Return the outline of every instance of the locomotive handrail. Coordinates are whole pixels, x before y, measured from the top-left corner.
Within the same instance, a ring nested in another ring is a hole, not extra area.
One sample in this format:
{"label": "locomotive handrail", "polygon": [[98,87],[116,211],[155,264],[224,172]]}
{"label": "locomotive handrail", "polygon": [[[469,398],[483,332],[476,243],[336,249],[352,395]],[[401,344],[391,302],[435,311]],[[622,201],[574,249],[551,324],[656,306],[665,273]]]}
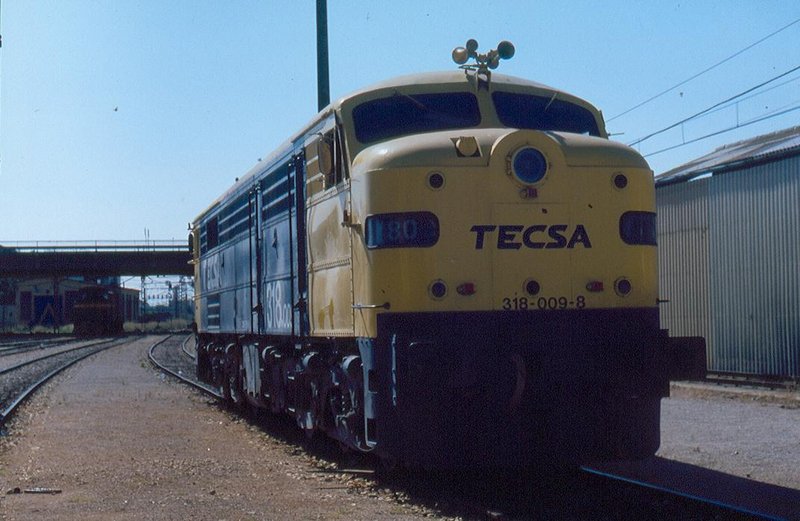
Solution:
{"label": "locomotive handrail", "polygon": [[386,302],[382,304],[363,304],[357,303],[352,306],[353,309],[390,309],[390,302]]}
{"label": "locomotive handrail", "polygon": [[124,241],[105,240],[101,241],[0,241],[0,253],[4,250],[23,253],[86,251],[106,252],[121,251],[174,251],[186,249],[185,241],[172,240],[152,241],[141,242],[137,241]]}
{"label": "locomotive handrail", "polygon": [[306,184],[306,186],[311,185],[315,182],[324,182],[326,176],[322,173],[318,173],[307,179]]}

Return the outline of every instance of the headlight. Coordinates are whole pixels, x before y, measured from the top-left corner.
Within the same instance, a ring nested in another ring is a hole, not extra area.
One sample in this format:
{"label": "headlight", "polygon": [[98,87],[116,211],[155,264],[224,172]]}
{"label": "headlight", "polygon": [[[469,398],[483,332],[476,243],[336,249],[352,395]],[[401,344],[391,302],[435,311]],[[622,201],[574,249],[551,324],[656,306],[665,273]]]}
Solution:
{"label": "headlight", "polygon": [[434,245],[438,242],[439,234],[439,220],[432,212],[407,212],[405,213],[391,213],[371,215],[367,217],[365,225],[367,249],[414,247],[429,247]]}
{"label": "headlight", "polygon": [[511,163],[512,173],[522,182],[528,184],[533,184],[538,182],[545,176],[547,169],[547,161],[543,154],[537,149],[530,147],[523,147],[514,152],[511,159]]}
{"label": "headlight", "polygon": [[624,213],[620,218],[619,226],[621,239],[626,243],[632,245],[656,245],[656,239],[657,235],[656,228],[656,214],[652,212],[632,211]]}

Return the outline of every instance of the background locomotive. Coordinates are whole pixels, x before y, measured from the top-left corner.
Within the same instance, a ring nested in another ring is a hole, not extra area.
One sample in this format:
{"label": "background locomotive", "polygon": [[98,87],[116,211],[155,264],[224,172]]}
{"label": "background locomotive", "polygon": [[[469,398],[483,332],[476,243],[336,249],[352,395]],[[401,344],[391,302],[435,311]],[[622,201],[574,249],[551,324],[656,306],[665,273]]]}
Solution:
{"label": "background locomotive", "polygon": [[703,343],[694,339],[672,339],[658,326],[654,180],[646,161],[632,149],[609,140],[599,110],[577,97],[533,82],[490,73],[500,59],[510,57],[514,48],[505,42],[497,50],[478,56],[475,42],[453,51],[463,71],[417,75],[391,80],[345,97],[329,105],[305,128],[250,171],[193,222],[191,240],[194,250],[199,377],[222,387],[230,402],[290,414],[306,432],[323,431],[350,447],[410,466],[524,465],[545,459],[574,462],[595,458],[637,458],[655,453],[659,444],[660,399],[668,394],[669,370],[683,363],[685,374],[704,371]]}
{"label": "background locomotive", "polygon": [[119,291],[113,288],[98,286],[79,288],[76,300],[71,312],[73,324],[73,335],[86,337],[93,336],[118,335],[123,333],[124,315]]}

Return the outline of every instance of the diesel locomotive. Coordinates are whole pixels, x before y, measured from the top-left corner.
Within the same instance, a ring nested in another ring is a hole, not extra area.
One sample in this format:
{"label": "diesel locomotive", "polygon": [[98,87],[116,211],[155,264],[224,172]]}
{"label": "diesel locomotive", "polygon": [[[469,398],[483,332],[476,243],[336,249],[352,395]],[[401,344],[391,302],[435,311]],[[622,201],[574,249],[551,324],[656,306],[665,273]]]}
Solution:
{"label": "diesel locomotive", "polygon": [[659,446],[660,400],[669,394],[669,378],[701,375],[706,366],[702,338],[672,338],[659,326],[654,180],[646,161],[634,150],[609,140],[600,111],[579,97],[531,81],[492,73],[499,60],[514,54],[508,42],[483,55],[474,41],[452,53],[461,70],[403,76],[335,100],[270,156],[257,164],[192,222],[190,237],[196,280],[197,368],[199,378],[220,387],[230,403],[290,415],[307,434],[325,433],[351,449],[374,452],[384,460],[412,467],[521,466],[545,460],[564,462],[651,456]]}
{"label": "diesel locomotive", "polygon": [[116,288],[92,286],[81,288],[78,292],[77,299],[72,309],[73,335],[80,337],[90,337],[95,336],[118,335],[123,333],[124,315],[122,304],[122,297]]}

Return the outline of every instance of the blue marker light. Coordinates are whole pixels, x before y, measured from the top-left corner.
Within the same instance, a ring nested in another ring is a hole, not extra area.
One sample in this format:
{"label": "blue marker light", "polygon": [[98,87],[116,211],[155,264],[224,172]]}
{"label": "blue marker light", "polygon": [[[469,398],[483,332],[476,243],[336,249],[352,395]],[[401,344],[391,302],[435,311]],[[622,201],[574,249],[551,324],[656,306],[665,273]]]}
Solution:
{"label": "blue marker light", "polygon": [[547,170],[547,162],[544,156],[539,150],[530,147],[526,147],[515,152],[512,161],[512,169],[515,176],[524,183],[529,184],[533,184],[541,180],[544,176]]}

